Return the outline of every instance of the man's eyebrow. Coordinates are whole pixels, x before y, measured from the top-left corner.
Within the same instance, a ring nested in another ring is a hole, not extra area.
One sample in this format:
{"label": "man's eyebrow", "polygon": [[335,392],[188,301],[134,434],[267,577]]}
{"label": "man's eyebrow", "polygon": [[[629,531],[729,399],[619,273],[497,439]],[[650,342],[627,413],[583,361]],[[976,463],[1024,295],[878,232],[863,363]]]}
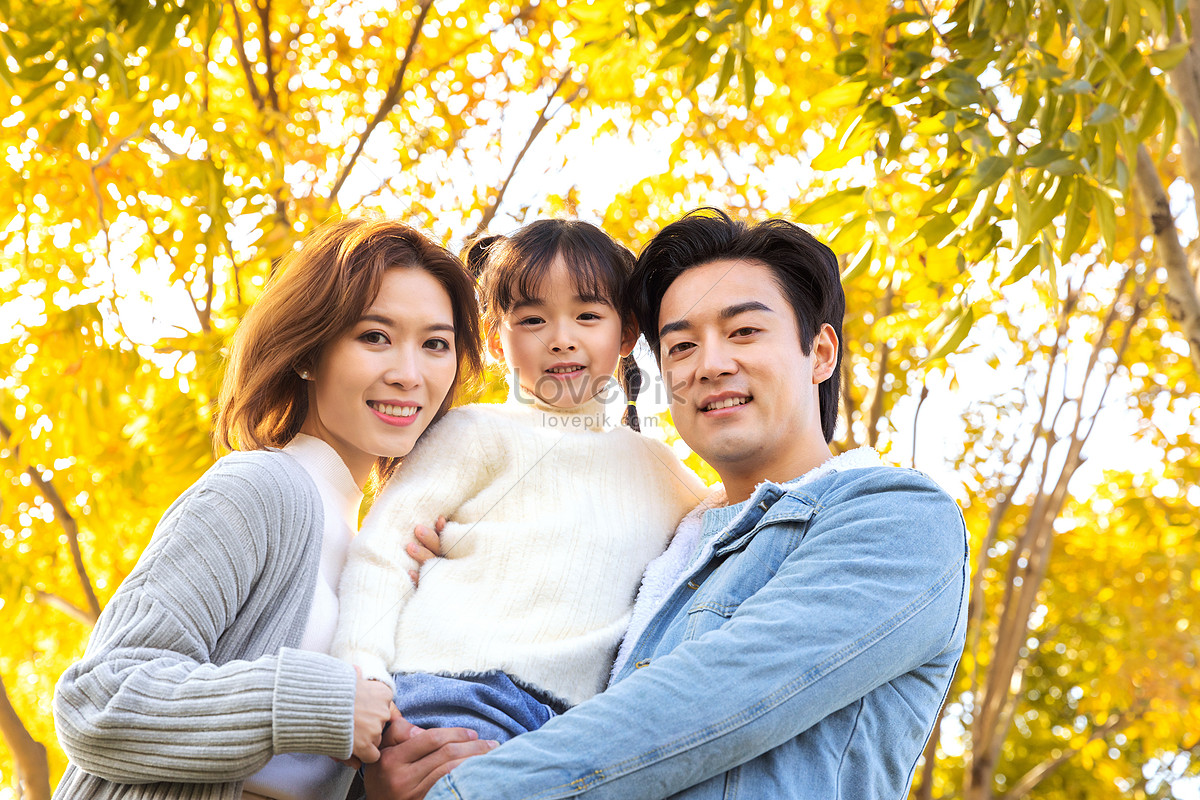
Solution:
{"label": "man's eyebrow", "polygon": [[[764,311],[770,313],[774,313],[773,309],[758,301],[748,301],[723,308],[718,313],[718,317],[723,320],[727,320],[744,313],[755,311]],[[690,329],[694,326],[688,319],[685,318],[667,323],[661,327],[658,334],[660,339],[671,333]]]}
{"label": "man's eyebrow", "polygon": [[726,307],[719,312],[719,318],[723,320],[728,320],[741,314],[753,311],[765,311],[773,314],[773,309],[758,301],[748,301],[746,302]]}

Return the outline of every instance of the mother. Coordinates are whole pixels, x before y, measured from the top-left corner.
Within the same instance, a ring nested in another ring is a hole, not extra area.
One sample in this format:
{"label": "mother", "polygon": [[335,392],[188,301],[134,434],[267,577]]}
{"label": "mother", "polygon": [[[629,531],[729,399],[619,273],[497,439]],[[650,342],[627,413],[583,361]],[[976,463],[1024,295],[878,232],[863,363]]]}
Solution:
{"label": "mother", "polygon": [[285,263],[237,331],[222,391],[215,437],[230,450],[165,512],[143,556],[101,614],[83,659],[65,671],[55,692],[54,711],[59,738],[71,761],[55,797],[120,797],[230,800],[241,797],[308,798],[344,796],[351,772],[332,759],[377,760],[381,729],[394,712],[386,686],[358,678],[352,668],[326,654],[338,613],[336,587],[365,486],[388,475],[428,426],[447,411],[461,380],[481,367],[473,281],[453,255],[402,223],[345,219],[312,235]]}

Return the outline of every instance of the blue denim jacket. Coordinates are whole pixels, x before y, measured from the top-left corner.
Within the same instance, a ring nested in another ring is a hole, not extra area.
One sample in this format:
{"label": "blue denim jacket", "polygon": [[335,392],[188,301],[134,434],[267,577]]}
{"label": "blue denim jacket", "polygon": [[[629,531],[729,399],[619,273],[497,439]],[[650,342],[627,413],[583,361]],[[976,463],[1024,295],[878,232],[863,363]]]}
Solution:
{"label": "blue denim jacket", "polygon": [[959,659],[965,640],[968,564],[965,525],[956,504],[926,476],[911,470],[880,467],[832,472],[799,487],[764,482],[745,503],[707,512],[703,536],[715,537],[648,625],[610,689],[487,755],[466,762],[432,788],[428,800],[546,800],[571,797],[620,800],[673,797],[690,800],[803,798],[807,800],[903,798]]}

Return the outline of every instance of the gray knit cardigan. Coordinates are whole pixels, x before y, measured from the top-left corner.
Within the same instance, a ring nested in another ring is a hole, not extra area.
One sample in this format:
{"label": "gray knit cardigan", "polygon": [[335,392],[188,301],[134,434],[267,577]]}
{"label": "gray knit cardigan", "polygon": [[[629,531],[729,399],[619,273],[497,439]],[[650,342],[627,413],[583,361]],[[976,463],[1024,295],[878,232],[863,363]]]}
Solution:
{"label": "gray knit cardigan", "polygon": [[304,752],[343,758],[351,755],[356,678],[352,668],[328,655],[295,649],[306,626],[316,578],[323,524],[321,501],[313,481],[292,457],[276,450],[225,455],[166,511],[141,559],[101,613],[83,658],[63,673],[55,692],[54,713],[59,740],[71,761],[54,798],[113,798],[237,800],[243,779],[259,770],[275,753]]}

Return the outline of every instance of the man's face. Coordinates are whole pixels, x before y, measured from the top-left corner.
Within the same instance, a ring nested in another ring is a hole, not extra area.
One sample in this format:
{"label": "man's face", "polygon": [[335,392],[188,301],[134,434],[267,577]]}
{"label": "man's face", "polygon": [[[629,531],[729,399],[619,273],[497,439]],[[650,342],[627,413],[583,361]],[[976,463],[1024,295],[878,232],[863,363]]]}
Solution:
{"label": "man's face", "polygon": [[823,451],[818,463],[829,455],[821,430],[817,385],[831,373],[836,355],[836,340],[830,327],[823,328],[810,355],[804,355],[794,311],[768,267],[758,262],[723,260],[689,268],[668,287],[659,309],[660,362],[664,378],[671,391],[670,406],[674,423],[685,442],[716,470],[723,479],[790,480],[815,465],[807,462]]}

